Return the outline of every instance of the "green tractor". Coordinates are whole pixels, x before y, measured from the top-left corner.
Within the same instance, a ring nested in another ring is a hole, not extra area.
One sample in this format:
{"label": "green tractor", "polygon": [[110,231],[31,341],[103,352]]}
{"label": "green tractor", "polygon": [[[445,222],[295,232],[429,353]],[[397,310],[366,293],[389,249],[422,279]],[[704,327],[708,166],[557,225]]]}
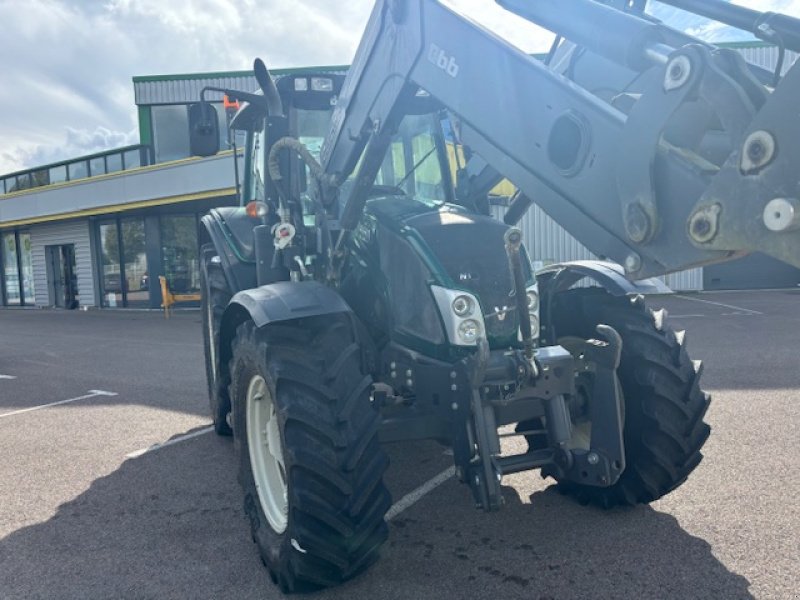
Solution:
{"label": "green tractor", "polygon": [[[699,387],[701,365],[687,355],[684,333],[671,330],[664,312],[647,309],[643,294],[653,290],[648,277],[762,250],[797,265],[800,258],[800,208],[797,184],[800,68],[773,74],[747,64],[732,51],[717,49],[641,15],[645,2],[572,0],[568,3],[498,0],[505,8],[560,33],[547,60],[539,62],[433,0],[378,0],[351,68],[344,74],[309,71],[273,80],[261,60],[253,66],[260,93],[216,89],[244,102],[230,125],[246,134],[240,207],[216,208],[203,218],[203,332],[211,408],[216,432],[234,435],[246,513],[263,562],[284,592],[330,586],[352,577],[372,563],[388,534],[384,517],[392,502],[382,479],[388,463],[382,442],[434,439],[452,448],[456,477],[470,488],[475,505],[487,511],[500,509],[502,476],[536,469],[581,502],[605,507],[653,502],[682,484],[698,464],[710,428],[703,421],[710,399]],[[517,224],[533,199],[597,256],[613,259],[552,265],[534,273]],[[720,1],[664,0],[732,24],[762,23],[789,49],[800,50],[800,22],[781,15],[763,15]],[[193,153],[206,156],[218,151],[217,120],[205,92],[190,112]],[[519,188],[502,220],[490,217],[485,193],[504,176]],[[452,182],[443,122],[454,124],[470,158]],[[503,453],[500,438],[510,433],[526,440],[517,454]]]}
{"label": "green tractor", "polygon": [[[318,190],[326,183],[313,175],[343,76],[324,73],[282,77],[276,84],[284,117],[268,116],[254,100],[237,114],[232,127],[247,131],[242,207],[213,209],[203,220],[209,239],[202,249],[203,313],[206,364],[215,430],[224,435],[234,433],[247,515],[262,558],[276,582],[286,591],[333,585],[360,572],[375,560],[388,532],[383,518],[392,503],[382,477],[389,463],[381,442],[434,439],[452,447],[458,478],[470,486],[476,505],[490,511],[502,505],[501,476],[538,467],[581,501],[607,506],[653,501],[682,483],[699,461],[709,429],[702,421],[709,400],[698,388],[699,368],[687,357],[682,338],[645,307],[639,288],[608,262],[553,266],[535,277],[518,230],[458,202],[451,180],[440,110],[423,101],[397,125],[357,223],[349,235],[342,232],[338,205],[356,179],[344,181],[330,204]],[[527,453],[502,457],[498,428],[510,424],[529,441]],[[276,145],[297,149],[287,139],[299,140],[308,150],[287,157]],[[572,288],[588,276],[605,287]],[[281,171],[269,177],[271,158]]]}

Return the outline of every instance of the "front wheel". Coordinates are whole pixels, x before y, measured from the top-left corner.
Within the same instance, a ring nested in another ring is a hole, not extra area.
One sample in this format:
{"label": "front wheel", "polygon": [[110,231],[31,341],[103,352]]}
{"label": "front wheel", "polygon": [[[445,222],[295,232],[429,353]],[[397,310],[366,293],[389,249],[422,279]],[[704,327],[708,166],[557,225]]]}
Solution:
{"label": "front wheel", "polygon": [[567,481],[559,481],[559,489],[581,501],[606,507],[652,502],[679,487],[702,460],[701,450],[711,430],[703,420],[711,398],[700,389],[701,364],[691,360],[686,350],[683,332],[677,334],[664,320],[664,313],[657,313],[646,308],[643,297],[615,297],[598,288],[578,288],[556,295],[553,306],[553,323],[559,342],[577,338],[589,339],[596,336],[596,326],[601,323],[611,326],[619,333],[623,341],[621,361],[617,371],[624,398],[624,436],[626,469],[615,484],[607,488],[589,486]]}
{"label": "front wheel", "polygon": [[384,517],[392,501],[382,479],[389,460],[377,440],[379,417],[370,400],[371,378],[362,371],[361,352],[346,318],[328,315],[289,325],[276,324],[257,330],[251,321],[240,324],[233,345],[230,392],[233,403],[235,442],[239,464],[239,477],[244,493],[244,507],[262,560],[283,592],[305,591],[335,585],[361,572],[377,559],[378,550],[389,534]]}

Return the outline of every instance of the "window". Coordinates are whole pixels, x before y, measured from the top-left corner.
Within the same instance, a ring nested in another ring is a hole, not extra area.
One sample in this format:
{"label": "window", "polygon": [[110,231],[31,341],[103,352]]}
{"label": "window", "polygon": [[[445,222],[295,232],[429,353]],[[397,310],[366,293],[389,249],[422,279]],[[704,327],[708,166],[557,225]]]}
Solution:
{"label": "window", "polygon": [[[443,175],[443,163],[440,159],[440,150],[437,144],[436,129],[438,122],[434,115],[408,115],[403,119],[398,132],[394,137],[375,180],[375,185],[398,188],[411,198],[428,205],[434,206],[445,202],[447,198]],[[358,171],[358,165],[351,175],[351,180]]]}
{"label": "window", "polygon": [[254,200],[265,201],[266,159],[264,150],[265,144],[265,131],[263,130],[254,134],[252,158],[252,168],[253,172],[251,196],[250,201]]}
{"label": "window", "polygon": [[18,259],[16,237],[15,233],[10,232],[2,234],[3,252],[3,266],[5,289],[5,296],[6,304],[11,305],[18,305],[22,304],[18,264]]}
{"label": "window", "polygon": [[188,114],[187,105],[168,105],[151,107],[156,163],[181,159],[189,156],[189,135]]}
{"label": "window", "polygon": [[441,168],[433,129],[435,121],[431,115],[416,116],[410,115],[404,118],[391,148],[392,166],[392,173],[384,177],[383,184],[399,187],[405,191],[407,195],[427,204],[434,205],[446,201]]}
{"label": "window", "polygon": [[194,214],[190,215],[168,216],[160,218],[160,226],[162,250],[163,271],[170,290],[176,293],[194,293],[200,291],[197,231],[197,224]]}

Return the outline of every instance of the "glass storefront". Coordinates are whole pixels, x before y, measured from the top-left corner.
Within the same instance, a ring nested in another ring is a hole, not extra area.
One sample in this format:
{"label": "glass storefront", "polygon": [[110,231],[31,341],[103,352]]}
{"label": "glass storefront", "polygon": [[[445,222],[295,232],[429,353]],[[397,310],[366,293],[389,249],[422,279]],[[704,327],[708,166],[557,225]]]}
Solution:
{"label": "glass storefront", "polygon": [[14,232],[3,233],[2,239],[3,245],[3,266],[5,297],[5,303],[8,305],[20,305],[22,297],[20,283],[16,236]]}
{"label": "glass storefront", "polygon": [[[140,307],[158,307],[160,295],[159,274],[164,276],[171,291],[180,294],[200,293],[200,275],[198,241],[198,215],[194,213],[187,214],[167,215],[147,218],[156,220],[152,225],[158,227],[157,231],[146,226],[144,217],[118,218],[98,221],[97,228],[98,255],[100,259],[100,274],[102,305],[109,308]],[[148,247],[146,232],[156,233],[161,247]],[[158,260],[152,273],[148,262],[148,251],[152,261]]]}
{"label": "glass storefront", "polygon": [[175,216],[163,216],[160,220],[163,272],[171,291],[178,293],[196,293],[200,292],[199,281],[199,267],[197,241],[197,222],[194,214]]}

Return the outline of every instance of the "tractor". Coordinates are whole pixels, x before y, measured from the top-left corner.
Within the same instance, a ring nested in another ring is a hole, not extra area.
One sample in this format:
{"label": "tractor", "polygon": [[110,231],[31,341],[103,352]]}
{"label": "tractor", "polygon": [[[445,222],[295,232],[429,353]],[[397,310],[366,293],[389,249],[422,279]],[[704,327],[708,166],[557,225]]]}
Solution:
{"label": "tractor", "polygon": [[[671,329],[664,312],[649,309],[644,296],[654,289],[649,277],[760,250],[796,264],[800,261],[798,183],[800,116],[796,110],[800,67],[781,75],[747,65],[732,51],[714,47],[651,19],[640,2],[497,0],[506,8],[559,34],[544,62],[527,55],[435,0],[377,0],[349,72],[310,71],[273,79],[263,62],[254,62],[258,93],[209,87],[190,112],[192,150],[199,156],[218,152],[217,116],[204,94],[216,91],[242,103],[229,125],[245,135],[239,206],[214,208],[202,219],[202,321],[211,412],[216,433],[234,436],[245,510],[257,548],[275,583],[286,593],[335,585],[360,573],[375,561],[388,532],[384,517],[392,502],[383,480],[388,463],[384,442],[434,439],[452,449],[456,475],[483,511],[501,509],[501,480],[508,474],[537,470],[579,501],[605,507],[653,502],[681,485],[697,466],[710,430],[704,419],[710,400],[700,387],[702,364],[689,358],[684,332]],[[517,223],[534,201],[601,259],[552,265],[534,272]],[[669,0],[673,4],[781,41],[781,48],[800,50],[800,21],[716,1]],[[485,194],[505,177],[518,188],[501,220],[491,214]],[[501,436],[524,437],[525,452],[504,454]],[[453,178],[448,156],[468,156]]]}

